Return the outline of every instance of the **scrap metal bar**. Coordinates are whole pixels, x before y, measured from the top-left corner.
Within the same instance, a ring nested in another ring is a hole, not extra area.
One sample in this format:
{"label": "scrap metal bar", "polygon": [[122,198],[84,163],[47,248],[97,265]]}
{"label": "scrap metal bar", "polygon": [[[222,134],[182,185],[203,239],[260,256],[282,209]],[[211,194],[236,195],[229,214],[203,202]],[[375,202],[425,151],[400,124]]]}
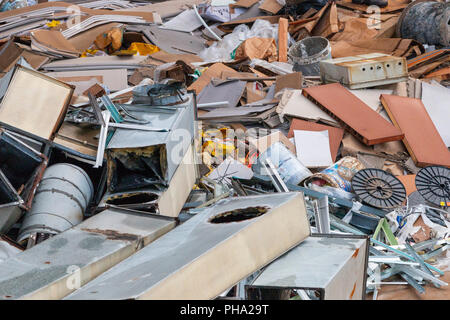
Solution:
{"label": "scrap metal bar", "polygon": [[422,254],[422,259],[425,260],[427,260],[437,255],[438,255],[447,250],[448,246],[447,244],[437,249],[423,255]]}
{"label": "scrap metal bar", "polygon": [[[383,273],[385,274],[380,276],[381,280],[388,278],[398,273],[399,275],[413,287],[421,294],[425,292],[425,289],[420,285],[416,281],[409,273],[411,271],[403,269],[406,266],[400,266],[396,265],[392,266],[391,264],[387,263],[391,268],[390,272]],[[380,251],[372,247],[369,248],[369,249],[371,253],[383,256],[389,256],[388,254]]]}
{"label": "scrap metal bar", "polygon": [[111,117],[111,113],[107,110],[106,110],[102,112],[103,121],[105,122],[105,125],[101,127],[97,152],[96,161],[94,168],[98,168],[98,167],[102,166],[106,144],[106,142],[108,131],[109,122]]}
{"label": "scrap metal bar", "polygon": [[279,174],[272,162],[267,158],[264,163],[263,166],[264,167],[274,186],[278,192],[289,192],[289,190],[284,182],[279,175]]}
{"label": "scrap metal bar", "polygon": [[[371,242],[372,242],[385,248],[392,252],[393,252],[402,256],[406,258],[411,261],[415,261],[414,258],[407,254],[399,250],[397,250],[383,243],[372,238],[370,238]],[[440,275],[444,275],[444,272],[433,266],[432,266],[425,262],[426,266],[434,271],[439,273]]]}
{"label": "scrap metal bar", "polygon": [[115,123],[109,123],[109,127],[119,128],[123,129],[138,130],[146,131],[161,132],[168,132],[169,130],[165,128],[159,128],[151,127],[144,125],[135,124]]}
{"label": "scrap metal bar", "polygon": [[114,104],[111,100],[107,95],[103,95],[105,96],[100,97],[100,99],[106,108],[111,114],[111,116],[116,123],[120,123],[124,121],[123,117],[120,114],[118,110]]}
{"label": "scrap metal bar", "polygon": [[[424,261],[408,243],[405,243],[406,247],[406,248],[413,257],[420,265],[423,271],[434,277],[433,273],[431,272],[427,266],[426,266]],[[438,284],[434,283],[433,283],[438,289],[440,286]]]}

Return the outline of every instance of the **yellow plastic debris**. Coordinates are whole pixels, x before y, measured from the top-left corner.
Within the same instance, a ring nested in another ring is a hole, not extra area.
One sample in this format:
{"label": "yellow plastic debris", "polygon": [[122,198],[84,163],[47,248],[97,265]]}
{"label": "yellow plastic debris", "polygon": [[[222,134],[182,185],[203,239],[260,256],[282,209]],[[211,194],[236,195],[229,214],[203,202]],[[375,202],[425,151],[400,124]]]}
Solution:
{"label": "yellow plastic debris", "polygon": [[61,22],[56,20],[53,20],[45,25],[49,26],[48,27],[52,28],[57,26],[60,25]]}
{"label": "yellow plastic debris", "polygon": [[160,51],[159,47],[155,46],[150,44],[137,42],[133,42],[127,50],[133,51],[137,51],[138,52],[140,56],[146,56],[157,52]]}
{"label": "yellow plastic debris", "polygon": [[94,49],[86,49],[81,55],[80,57],[86,57],[96,55],[94,54],[100,50]]}

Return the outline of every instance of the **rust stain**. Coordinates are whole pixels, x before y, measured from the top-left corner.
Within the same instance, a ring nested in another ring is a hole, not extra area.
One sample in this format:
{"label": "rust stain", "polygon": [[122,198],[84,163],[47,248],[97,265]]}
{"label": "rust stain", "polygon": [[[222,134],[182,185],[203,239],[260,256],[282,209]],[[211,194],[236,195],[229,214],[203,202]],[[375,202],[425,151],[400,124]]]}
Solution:
{"label": "rust stain", "polygon": [[356,281],[355,283],[352,290],[351,294],[350,294],[349,298],[352,299],[356,289]]}
{"label": "rust stain", "polygon": [[112,240],[116,240],[135,241],[139,239],[140,238],[136,235],[127,233],[121,233],[114,230],[108,230],[110,229],[105,230],[97,229],[92,229],[84,228],[80,230],[89,232],[101,234],[107,236],[107,239]]}
{"label": "rust stain", "polygon": [[359,247],[358,250],[357,248],[352,256],[352,258],[356,258],[357,257],[359,252]]}

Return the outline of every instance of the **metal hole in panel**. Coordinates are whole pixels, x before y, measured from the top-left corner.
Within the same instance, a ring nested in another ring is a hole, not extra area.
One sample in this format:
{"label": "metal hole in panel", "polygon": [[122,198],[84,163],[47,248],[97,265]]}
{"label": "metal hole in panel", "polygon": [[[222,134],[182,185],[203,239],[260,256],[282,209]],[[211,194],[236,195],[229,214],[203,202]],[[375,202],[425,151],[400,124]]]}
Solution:
{"label": "metal hole in panel", "polygon": [[221,223],[238,222],[255,218],[262,215],[266,213],[269,209],[268,207],[260,206],[254,207],[241,208],[221,213],[214,216],[208,222],[217,224]]}

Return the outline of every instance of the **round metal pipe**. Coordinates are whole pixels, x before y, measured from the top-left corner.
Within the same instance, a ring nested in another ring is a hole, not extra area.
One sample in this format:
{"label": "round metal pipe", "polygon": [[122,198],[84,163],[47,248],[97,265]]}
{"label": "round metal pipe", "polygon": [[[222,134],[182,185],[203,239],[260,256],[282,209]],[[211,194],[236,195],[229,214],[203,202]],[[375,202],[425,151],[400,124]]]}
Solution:
{"label": "round metal pipe", "polygon": [[92,198],[94,191],[93,185],[89,177],[84,170],[74,165],[66,163],[60,163],[48,167],[44,173],[43,177],[37,190],[30,210],[25,217],[19,233],[18,242],[26,240],[31,234],[35,233],[56,234],[64,231],[80,223],[83,219],[83,215],[88,205]]}

